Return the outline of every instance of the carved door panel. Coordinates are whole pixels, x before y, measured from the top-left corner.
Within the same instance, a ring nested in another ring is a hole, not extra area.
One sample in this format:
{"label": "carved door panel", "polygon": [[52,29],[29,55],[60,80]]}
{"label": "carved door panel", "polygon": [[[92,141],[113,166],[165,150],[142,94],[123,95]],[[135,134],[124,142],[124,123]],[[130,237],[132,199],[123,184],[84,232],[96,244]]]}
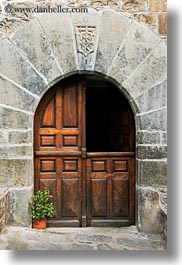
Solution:
{"label": "carved door panel", "polygon": [[83,106],[84,98],[84,91],[82,88],[82,84],[75,81],[60,85],[58,85],[55,89],[46,94],[43,99],[37,110],[35,122],[35,187],[35,191],[41,189],[48,188],[53,195],[55,208],[55,217],[47,222],[49,225],[60,226],[80,226],[81,222],[81,205],[82,201],[81,190],[81,178],[82,170],[81,149],[84,145],[84,136],[83,138],[85,124],[84,123],[84,110]]}
{"label": "carved door panel", "polygon": [[134,220],[134,185],[133,181],[134,167],[134,162],[133,153],[132,152],[128,153],[88,153],[87,157],[87,162],[86,166],[87,170],[87,191],[88,213],[87,212],[89,226],[119,226],[133,224]]}

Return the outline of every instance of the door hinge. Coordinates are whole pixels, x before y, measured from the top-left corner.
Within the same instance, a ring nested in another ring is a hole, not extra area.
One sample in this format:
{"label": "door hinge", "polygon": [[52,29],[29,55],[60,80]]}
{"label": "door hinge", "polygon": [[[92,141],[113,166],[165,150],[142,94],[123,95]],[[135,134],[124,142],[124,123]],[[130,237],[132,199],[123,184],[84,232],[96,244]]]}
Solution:
{"label": "door hinge", "polygon": [[85,159],[86,157],[86,148],[84,147],[82,147],[81,152],[81,157]]}

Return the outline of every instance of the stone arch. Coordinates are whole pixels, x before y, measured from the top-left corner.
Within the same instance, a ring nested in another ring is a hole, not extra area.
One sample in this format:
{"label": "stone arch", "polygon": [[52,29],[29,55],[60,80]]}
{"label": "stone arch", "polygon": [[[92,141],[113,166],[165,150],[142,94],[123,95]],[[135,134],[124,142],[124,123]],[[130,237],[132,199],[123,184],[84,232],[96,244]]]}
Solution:
{"label": "stone arch", "polygon": [[[89,12],[85,14],[44,14],[38,15],[27,23],[19,27],[7,38],[2,39],[0,43],[0,86],[1,90],[0,107],[0,141],[2,145],[0,153],[0,164],[3,170],[0,186],[7,186],[10,191],[10,223],[20,225],[31,225],[30,215],[28,211],[28,203],[33,187],[33,119],[36,107],[45,92],[58,81],[74,73],[99,73],[115,82],[127,97],[134,111],[137,130],[136,134],[137,150],[137,192],[138,210],[137,217],[138,227],[144,230],[152,231],[159,228],[158,214],[158,188],[166,185],[166,78],[166,44],[154,33],[146,27],[116,11],[108,9],[97,11],[89,7]],[[151,205],[152,212],[147,211],[147,204]],[[22,196],[26,198],[22,201]]]}

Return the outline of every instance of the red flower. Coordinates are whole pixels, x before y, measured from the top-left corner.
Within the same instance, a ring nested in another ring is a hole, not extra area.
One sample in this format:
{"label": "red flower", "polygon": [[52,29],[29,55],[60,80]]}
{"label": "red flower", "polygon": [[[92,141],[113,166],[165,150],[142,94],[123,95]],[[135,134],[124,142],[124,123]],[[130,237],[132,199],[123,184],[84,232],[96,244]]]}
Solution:
{"label": "red flower", "polygon": [[49,193],[48,196],[48,198],[51,198],[52,197]]}
{"label": "red flower", "polygon": [[34,203],[30,206],[32,206],[33,209],[35,205]]}

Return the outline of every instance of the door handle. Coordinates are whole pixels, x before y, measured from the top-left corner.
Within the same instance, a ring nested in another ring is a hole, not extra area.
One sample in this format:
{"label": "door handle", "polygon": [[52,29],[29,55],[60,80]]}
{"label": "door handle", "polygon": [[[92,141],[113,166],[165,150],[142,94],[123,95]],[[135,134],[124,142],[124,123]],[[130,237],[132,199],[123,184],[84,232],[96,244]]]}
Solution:
{"label": "door handle", "polygon": [[87,155],[86,157],[86,148],[84,147],[82,147],[81,152],[81,157],[84,159],[86,159]]}

